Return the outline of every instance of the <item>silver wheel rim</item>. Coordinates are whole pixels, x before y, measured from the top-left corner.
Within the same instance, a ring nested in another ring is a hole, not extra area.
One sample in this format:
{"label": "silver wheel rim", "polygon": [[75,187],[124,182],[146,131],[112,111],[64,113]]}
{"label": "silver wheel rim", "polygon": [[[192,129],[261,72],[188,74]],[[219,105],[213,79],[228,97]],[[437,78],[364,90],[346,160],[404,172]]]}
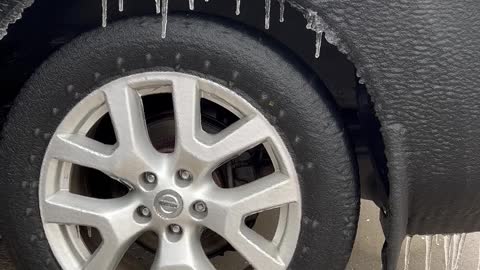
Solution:
{"label": "silver wheel rim", "polygon": [[[158,235],[159,243],[152,269],[216,269],[202,250],[199,239],[202,230],[208,228],[224,238],[256,269],[287,269],[296,248],[301,226],[301,197],[297,174],[290,153],[276,130],[260,112],[239,95],[216,83],[195,76],[171,72],[149,72],[121,78],[105,85],[91,93],[71,110],[56,130],[47,149],[41,171],[39,187],[39,204],[46,237],[57,260],[63,269],[115,269],[127,250],[142,233],[152,231]],[[275,167],[274,173],[248,184],[230,189],[221,189],[211,181],[212,171],[226,161],[259,144],[264,144]],[[170,92],[173,98],[176,132],[175,151],[169,154],[161,153],[153,148],[147,130],[141,96]],[[96,169],[129,186],[130,192],[123,197],[105,200],[70,193],[70,179],[72,164]],[[200,97],[211,100],[238,116],[240,120],[213,136],[203,131],[200,122]],[[244,220],[247,216],[274,208],[280,208],[280,218],[272,241],[267,240],[246,226]],[[107,145],[89,138],[87,134],[102,116],[110,114],[117,139],[116,145]],[[94,227],[101,233],[103,241],[94,254],[90,253],[74,229],[79,225]],[[147,178],[153,182],[145,182],[145,172],[152,172],[154,177]]]}

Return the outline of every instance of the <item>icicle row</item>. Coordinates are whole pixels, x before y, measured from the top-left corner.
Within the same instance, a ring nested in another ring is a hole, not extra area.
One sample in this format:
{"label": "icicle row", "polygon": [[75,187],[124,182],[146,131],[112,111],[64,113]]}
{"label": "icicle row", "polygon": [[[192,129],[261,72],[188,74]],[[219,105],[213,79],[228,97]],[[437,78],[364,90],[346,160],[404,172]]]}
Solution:
{"label": "icicle row", "polygon": [[412,238],[411,236],[407,236],[405,246],[405,251],[404,266],[404,270],[408,270],[409,269],[410,261],[410,256],[411,244]]}
{"label": "icicle row", "polygon": [[265,29],[267,29],[267,31],[270,27],[270,22],[271,6],[271,0],[265,0]]}
{"label": "icicle row", "polygon": [[284,22],[285,21],[284,17],[285,11],[285,0],[279,0],[280,10],[279,20],[280,22]]}
{"label": "icicle row", "polygon": [[168,0],[162,0],[162,4],[161,8],[162,14],[162,32],[161,37],[164,38],[166,37],[167,28],[168,18]]}
{"label": "icicle row", "polygon": [[425,257],[425,270],[431,270],[432,254],[432,246],[433,240],[431,235],[429,235],[425,237],[425,248],[426,252]]}

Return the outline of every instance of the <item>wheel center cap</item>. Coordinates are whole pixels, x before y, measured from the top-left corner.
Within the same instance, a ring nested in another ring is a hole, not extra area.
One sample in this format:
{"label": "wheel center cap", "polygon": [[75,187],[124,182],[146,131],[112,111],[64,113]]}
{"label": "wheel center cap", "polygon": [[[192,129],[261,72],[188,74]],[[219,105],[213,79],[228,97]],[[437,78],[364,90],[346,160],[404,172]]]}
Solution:
{"label": "wheel center cap", "polygon": [[182,212],[183,208],[183,201],[180,195],[176,192],[172,190],[164,190],[157,194],[155,198],[155,202],[154,204],[156,212],[161,216],[165,218],[174,218],[178,216]]}

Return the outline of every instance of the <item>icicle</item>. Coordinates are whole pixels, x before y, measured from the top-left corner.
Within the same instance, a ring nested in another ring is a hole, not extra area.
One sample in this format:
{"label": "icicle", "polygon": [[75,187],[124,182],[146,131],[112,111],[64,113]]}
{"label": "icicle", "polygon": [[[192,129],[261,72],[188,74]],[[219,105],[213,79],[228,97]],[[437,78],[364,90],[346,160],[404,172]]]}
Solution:
{"label": "icicle", "polygon": [[454,234],[452,240],[451,244],[450,263],[449,269],[452,270],[453,270],[455,265],[456,261],[457,254],[459,249],[460,239],[461,238],[459,234]]}
{"label": "icicle", "polygon": [[124,0],[119,0],[119,11],[122,12],[124,11]]}
{"label": "icicle", "polygon": [[108,5],[107,0],[102,0],[102,27],[106,27],[107,25],[107,17]]}
{"label": "icicle", "polygon": [[477,266],[477,270],[480,270],[480,244],[479,246],[479,250],[478,248],[479,252],[477,253],[479,253],[478,257]]}
{"label": "icicle", "polygon": [[279,0],[280,10],[279,20],[280,22],[284,22],[285,21],[284,17],[285,11],[285,0]]}
{"label": "icicle", "polygon": [[240,15],[241,11],[241,0],[236,0],[236,11],[235,13],[237,16]]}
{"label": "icicle", "polygon": [[426,251],[425,260],[425,270],[431,270],[432,254],[432,246],[433,240],[431,235],[429,235],[425,237],[425,247]]}
{"label": "icicle", "polygon": [[161,0],[155,0],[156,6],[156,12],[158,15],[161,11]]}
{"label": "icicle", "polygon": [[316,33],[316,47],[315,58],[319,58],[320,57],[322,41],[323,33],[323,31],[319,31],[317,32]]}
{"label": "icicle", "polygon": [[168,19],[168,0],[162,0],[162,5],[161,9],[162,13],[162,38],[165,38],[166,36],[167,27]]}
{"label": "icicle", "polygon": [[196,0],[189,0],[189,8],[190,10],[194,10],[194,1]]}
{"label": "icicle", "polygon": [[89,238],[92,238],[92,227],[87,227],[87,234]]}
{"label": "icicle", "polygon": [[269,29],[270,27],[270,21],[271,5],[271,0],[265,0],[265,29]]}
{"label": "icicle", "polygon": [[405,246],[405,251],[404,266],[404,270],[408,270],[409,269],[410,259],[410,254],[411,242],[412,238],[411,236],[407,236]]}
{"label": "icicle", "polygon": [[460,236],[460,238],[458,246],[457,252],[455,255],[455,259],[453,264],[452,262],[452,270],[457,270],[459,266],[459,261],[461,257],[462,252],[464,248],[466,237],[466,233],[462,233]]}
{"label": "icicle", "polygon": [[445,270],[449,270],[450,260],[451,241],[451,235],[444,235],[444,248],[445,266]]}

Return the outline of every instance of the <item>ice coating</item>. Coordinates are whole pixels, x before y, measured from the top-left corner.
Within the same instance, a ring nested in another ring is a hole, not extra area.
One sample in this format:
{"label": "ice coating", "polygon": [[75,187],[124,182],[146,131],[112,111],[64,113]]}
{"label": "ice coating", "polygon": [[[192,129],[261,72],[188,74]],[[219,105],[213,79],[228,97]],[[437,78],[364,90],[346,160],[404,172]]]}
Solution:
{"label": "ice coating", "polygon": [[271,0],[265,0],[265,29],[269,29],[270,27],[270,23],[271,7]]}
{"label": "ice coating", "polygon": [[404,270],[408,270],[409,268],[410,262],[411,244],[412,238],[411,236],[407,236],[405,246],[405,251],[404,266]]}
{"label": "ice coating", "polygon": [[28,0],[24,1],[16,2],[12,5],[8,2],[0,4],[0,17],[2,17],[2,20],[0,20],[0,40],[4,38],[7,34],[7,29],[9,25],[14,23],[21,18],[24,10],[29,7],[33,4],[34,0]]}

